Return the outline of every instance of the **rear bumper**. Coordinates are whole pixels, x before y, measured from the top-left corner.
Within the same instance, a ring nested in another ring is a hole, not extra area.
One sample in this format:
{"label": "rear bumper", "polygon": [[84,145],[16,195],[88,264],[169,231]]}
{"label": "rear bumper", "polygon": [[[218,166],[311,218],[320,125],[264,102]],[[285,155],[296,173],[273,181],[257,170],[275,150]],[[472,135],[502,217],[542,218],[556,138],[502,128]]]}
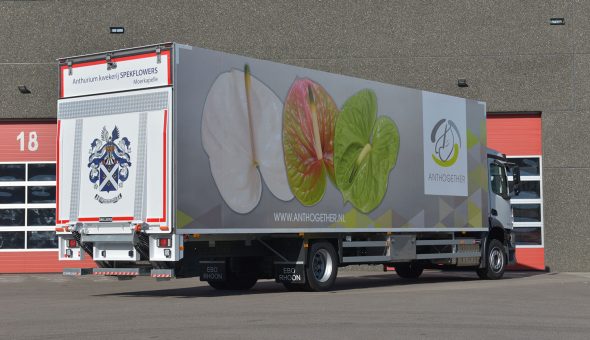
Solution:
{"label": "rear bumper", "polygon": [[139,276],[149,276],[158,279],[170,279],[175,277],[174,269],[161,269],[139,268],[66,268],[62,271],[64,276],[83,276],[87,275],[104,276],[113,276],[121,278],[131,278]]}
{"label": "rear bumper", "polygon": [[[77,237],[72,233],[58,234],[59,252],[59,259],[63,261],[83,260],[86,255],[90,256],[95,261],[122,261],[126,262],[147,261],[177,261],[183,258],[183,239],[182,235],[169,234],[153,234],[139,233],[117,234],[82,234]],[[161,246],[160,239],[166,239],[165,246]],[[71,242],[75,242],[75,246],[71,246]]]}

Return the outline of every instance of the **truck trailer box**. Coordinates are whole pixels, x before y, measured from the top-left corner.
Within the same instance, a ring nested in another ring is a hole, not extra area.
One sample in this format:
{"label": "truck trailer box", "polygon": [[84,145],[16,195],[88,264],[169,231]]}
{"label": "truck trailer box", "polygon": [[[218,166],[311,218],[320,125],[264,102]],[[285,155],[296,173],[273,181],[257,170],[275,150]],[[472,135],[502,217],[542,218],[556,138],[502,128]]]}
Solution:
{"label": "truck trailer box", "polygon": [[175,229],[180,233],[274,233],[391,230],[401,231],[487,229],[487,195],[485,133],[485,103],[476,101],[182,45],[173,45],[157,54],[153,52],[111,57],[110,62],[75,62],[61,67],[61,98],[58,105],[59,133],[59,197],[58,220],[62,222],[139,221]]}
{"label": "truck trailer box", "polygon": [[[179,261],[185,257],[185,242],[209,239],[211,248],[222,235],[241,241],[288,235],[338,235],[335,244],[354,241],[352,235],[408,235],[416,239],[420,233],[441,233],[454,239],[457,232],[489,233],[491,206],[496,214],[501,207],[490,196],[490,180],[505,173],[492,174],[486,141],[485,106],[483,102],[172,43],[59,59],[57,225],[60,236],[60,259],[75,260],[89,254],[106,266],[119,261]],[[218,261],[214,251],[208,260]],[[506,162],[500,153],[496,162]],[[156,235],[173,235],[167,240]],[[510,220],[502,226],[512,228]]]}

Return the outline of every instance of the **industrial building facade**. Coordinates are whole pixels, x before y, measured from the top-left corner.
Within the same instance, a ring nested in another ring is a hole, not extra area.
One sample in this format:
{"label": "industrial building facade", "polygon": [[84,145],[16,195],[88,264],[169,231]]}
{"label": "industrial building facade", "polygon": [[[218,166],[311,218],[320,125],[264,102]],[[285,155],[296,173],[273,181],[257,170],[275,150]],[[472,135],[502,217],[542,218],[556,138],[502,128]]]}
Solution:
{"label": "industrial building facade", "polygon": [[108,2],[64,1],[0,2],[0,40],[4,47],[0,55],[0,238],[0,273],[60,271],[63,265],[57,261],[55,230],[55,182],[56,104],[58,95],[57,58],[168,41],[173,41],[243,55],[479,100],[487,102],[488,145],[504,153],[521,166],[522,193],[512,201],[518,247],[517,256],[520,268],[561,271],[589,271],[590,262],[585,250],[590,239],[589,233],[590,163],[586,131],[590,123],[590,23],[586,19],[590,14],[590,4],[576,1],[453,1],[444,2],[362,1],[257,1],[237,3],[233,1],[128,1]]}

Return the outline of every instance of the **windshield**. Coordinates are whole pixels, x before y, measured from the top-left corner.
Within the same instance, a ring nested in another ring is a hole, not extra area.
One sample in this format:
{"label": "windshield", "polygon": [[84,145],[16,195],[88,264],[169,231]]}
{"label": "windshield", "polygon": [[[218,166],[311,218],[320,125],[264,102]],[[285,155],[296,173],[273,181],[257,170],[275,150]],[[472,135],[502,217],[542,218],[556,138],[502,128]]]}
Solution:
{"label": "windshield", "polygon": [[505,198],[509,196],[507,182],[506,170],[504,166],[493,162],[490,166],[490,174],[491,188],[494,193]]}

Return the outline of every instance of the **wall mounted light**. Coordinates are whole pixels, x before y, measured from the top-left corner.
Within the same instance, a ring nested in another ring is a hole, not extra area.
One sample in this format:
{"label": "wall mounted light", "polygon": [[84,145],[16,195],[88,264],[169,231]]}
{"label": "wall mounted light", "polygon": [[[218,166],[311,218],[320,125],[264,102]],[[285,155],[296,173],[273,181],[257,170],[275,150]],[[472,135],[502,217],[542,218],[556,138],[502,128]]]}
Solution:
{"label": "wall mounted light", "polygon": [[32,92],[27,88],[28,87],[24,85],[20,85],[19,84],[18,89],[21,94],[29,94]]}
{"label": "wall mounted light", "polygon": [[468,85],[466,79],[458,79],[457,84],[458,87],[468,87]]}
{"label": "wall mounted light", "polygon": [[124,34],[125,28],[121,26],[114,26],[110,27],[110,34]]}
{"label": "wall mounted light", "polygon": [[551,26],[552,25],[565,25],[565,19],[563,18],[550,18],[549,22]]}

